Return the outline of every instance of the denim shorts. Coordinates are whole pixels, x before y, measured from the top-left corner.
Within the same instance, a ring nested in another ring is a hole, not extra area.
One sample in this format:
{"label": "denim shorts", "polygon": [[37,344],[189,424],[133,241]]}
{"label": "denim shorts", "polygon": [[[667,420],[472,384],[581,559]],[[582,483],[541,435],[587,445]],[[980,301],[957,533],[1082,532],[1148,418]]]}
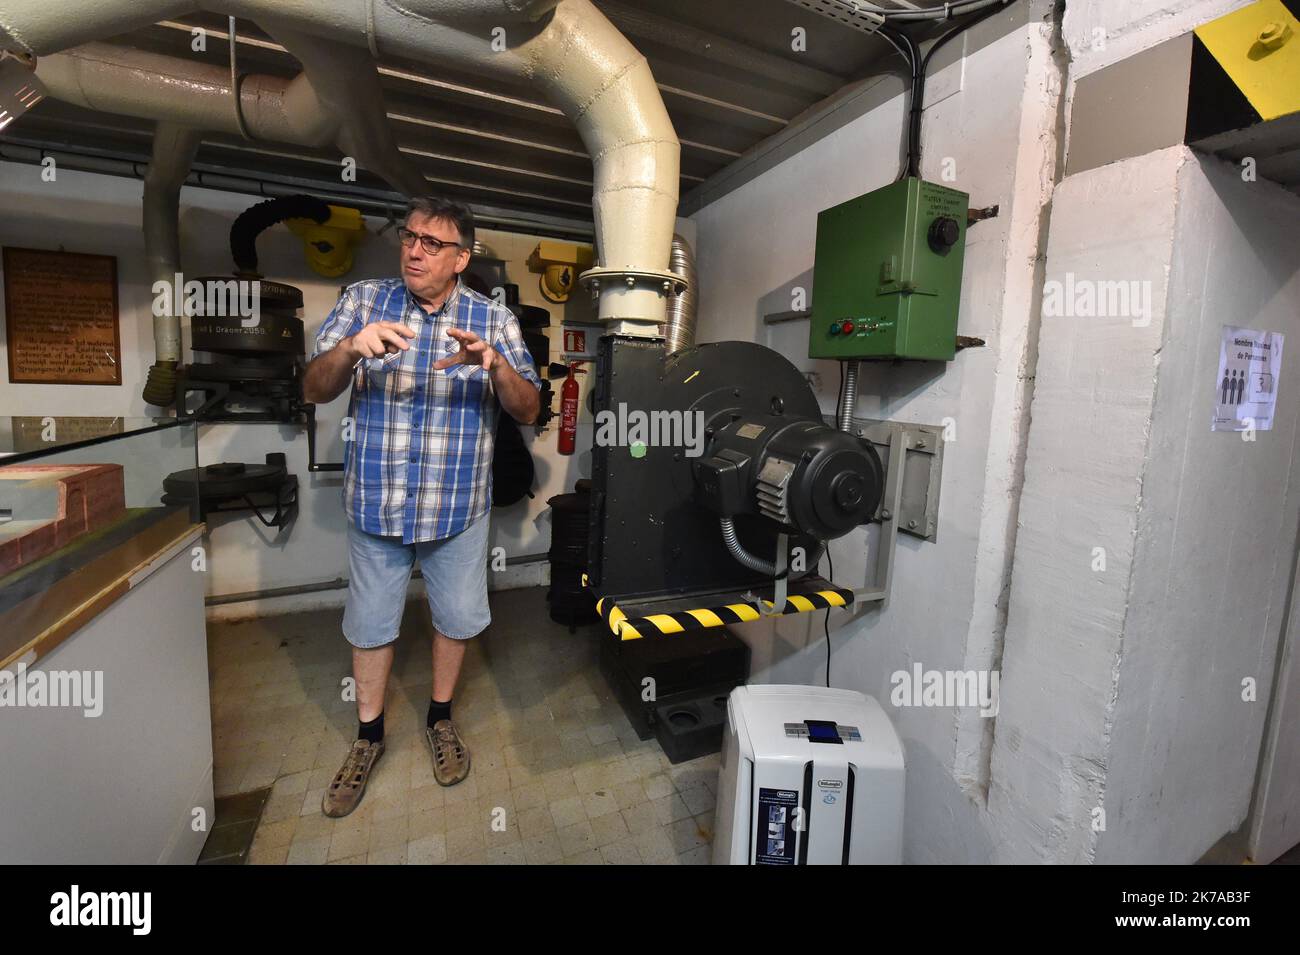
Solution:
{"label": "denim shorts", "polygon": [[392,643],[398,636],[413,566],[418,558],[434,627],[445,636],[455,639],[468,639],[482,632],[490,623],[487,589],[487,563],[490,514],[486,514],[453,537],[405,545],[400,538],[373,535],[358,529],[348,520],[349,562],[350,578],[342,628],[347,642],[360,649],[373,649]]}

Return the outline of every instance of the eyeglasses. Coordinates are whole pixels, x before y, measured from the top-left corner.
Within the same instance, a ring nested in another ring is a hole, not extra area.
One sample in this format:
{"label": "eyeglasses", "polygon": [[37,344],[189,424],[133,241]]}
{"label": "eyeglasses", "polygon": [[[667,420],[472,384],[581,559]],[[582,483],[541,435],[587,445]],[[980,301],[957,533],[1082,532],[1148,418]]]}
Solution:
{"label": "eyeglasses", "polygon": [[445,248],[454,248],[459,249],[464,248],[457,243],[442,241],[430,235],[417,233],[404,227],[397,229],[397,236],[404,247],[410,247],[418,238],[424,252],[430,255],[436,255]]}

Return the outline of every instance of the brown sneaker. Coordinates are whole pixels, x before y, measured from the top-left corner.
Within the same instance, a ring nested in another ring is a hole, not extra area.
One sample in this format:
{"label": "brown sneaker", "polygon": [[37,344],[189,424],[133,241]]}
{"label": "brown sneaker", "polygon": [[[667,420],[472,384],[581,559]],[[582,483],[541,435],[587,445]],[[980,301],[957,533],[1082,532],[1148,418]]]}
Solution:
{"label": "brown sneaker", "polygon": [[433,728],[426,728],[426,735],[433,757],[433,768],[436,781],[443,786],[450,786],[460,782],[468,776],[470,765],[470,754],[455,725],[451,720],[441,720],[436,722]]}
{"label": "brown sneaker", "polygon": [[365,740],[358,739],[353,744],[341,768],[327,788],[322,801],[322,812],[329,817],[345,817],[356,808],[362,798],[371,772],[384,751],[384,742],[371,743]]}

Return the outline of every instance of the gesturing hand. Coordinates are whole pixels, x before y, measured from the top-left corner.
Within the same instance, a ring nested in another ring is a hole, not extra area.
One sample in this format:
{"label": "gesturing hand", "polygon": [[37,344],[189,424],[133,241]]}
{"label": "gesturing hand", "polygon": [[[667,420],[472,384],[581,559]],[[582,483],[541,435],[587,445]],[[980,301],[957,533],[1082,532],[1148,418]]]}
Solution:
{"label": "gesturing hand", "polygon": [[407,326],[398,322],[379,321],[366,324],[361,330],[351,337],[352,344],[360,355],[365,358],[379,357],[385,354],[408,350],[411,346],[404,340],[416,337],[416,332]]}
{"label": "gesturing hand", "polygon": [[460,343],[460,349],[456,354],[434,361],[433,369],[440,370],[456,364],[481,365],[485,372],[489,372],[499,355],[493,346],[473,332],[452,328],[446,333]]}

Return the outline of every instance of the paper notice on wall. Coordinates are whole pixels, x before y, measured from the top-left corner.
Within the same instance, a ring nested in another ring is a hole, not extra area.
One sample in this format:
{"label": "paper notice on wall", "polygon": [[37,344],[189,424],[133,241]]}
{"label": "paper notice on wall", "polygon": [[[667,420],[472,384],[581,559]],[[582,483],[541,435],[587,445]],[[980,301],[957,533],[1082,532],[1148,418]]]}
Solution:
{"label": "paper notice on wall", "polygon": [[1271,430],[1278,388],[1284,337],[1282,333],[1258,331],[1224,325],[1222,332],[1219,366],[1215,384],[1215,403],[1211,431],[1262,431]]}

